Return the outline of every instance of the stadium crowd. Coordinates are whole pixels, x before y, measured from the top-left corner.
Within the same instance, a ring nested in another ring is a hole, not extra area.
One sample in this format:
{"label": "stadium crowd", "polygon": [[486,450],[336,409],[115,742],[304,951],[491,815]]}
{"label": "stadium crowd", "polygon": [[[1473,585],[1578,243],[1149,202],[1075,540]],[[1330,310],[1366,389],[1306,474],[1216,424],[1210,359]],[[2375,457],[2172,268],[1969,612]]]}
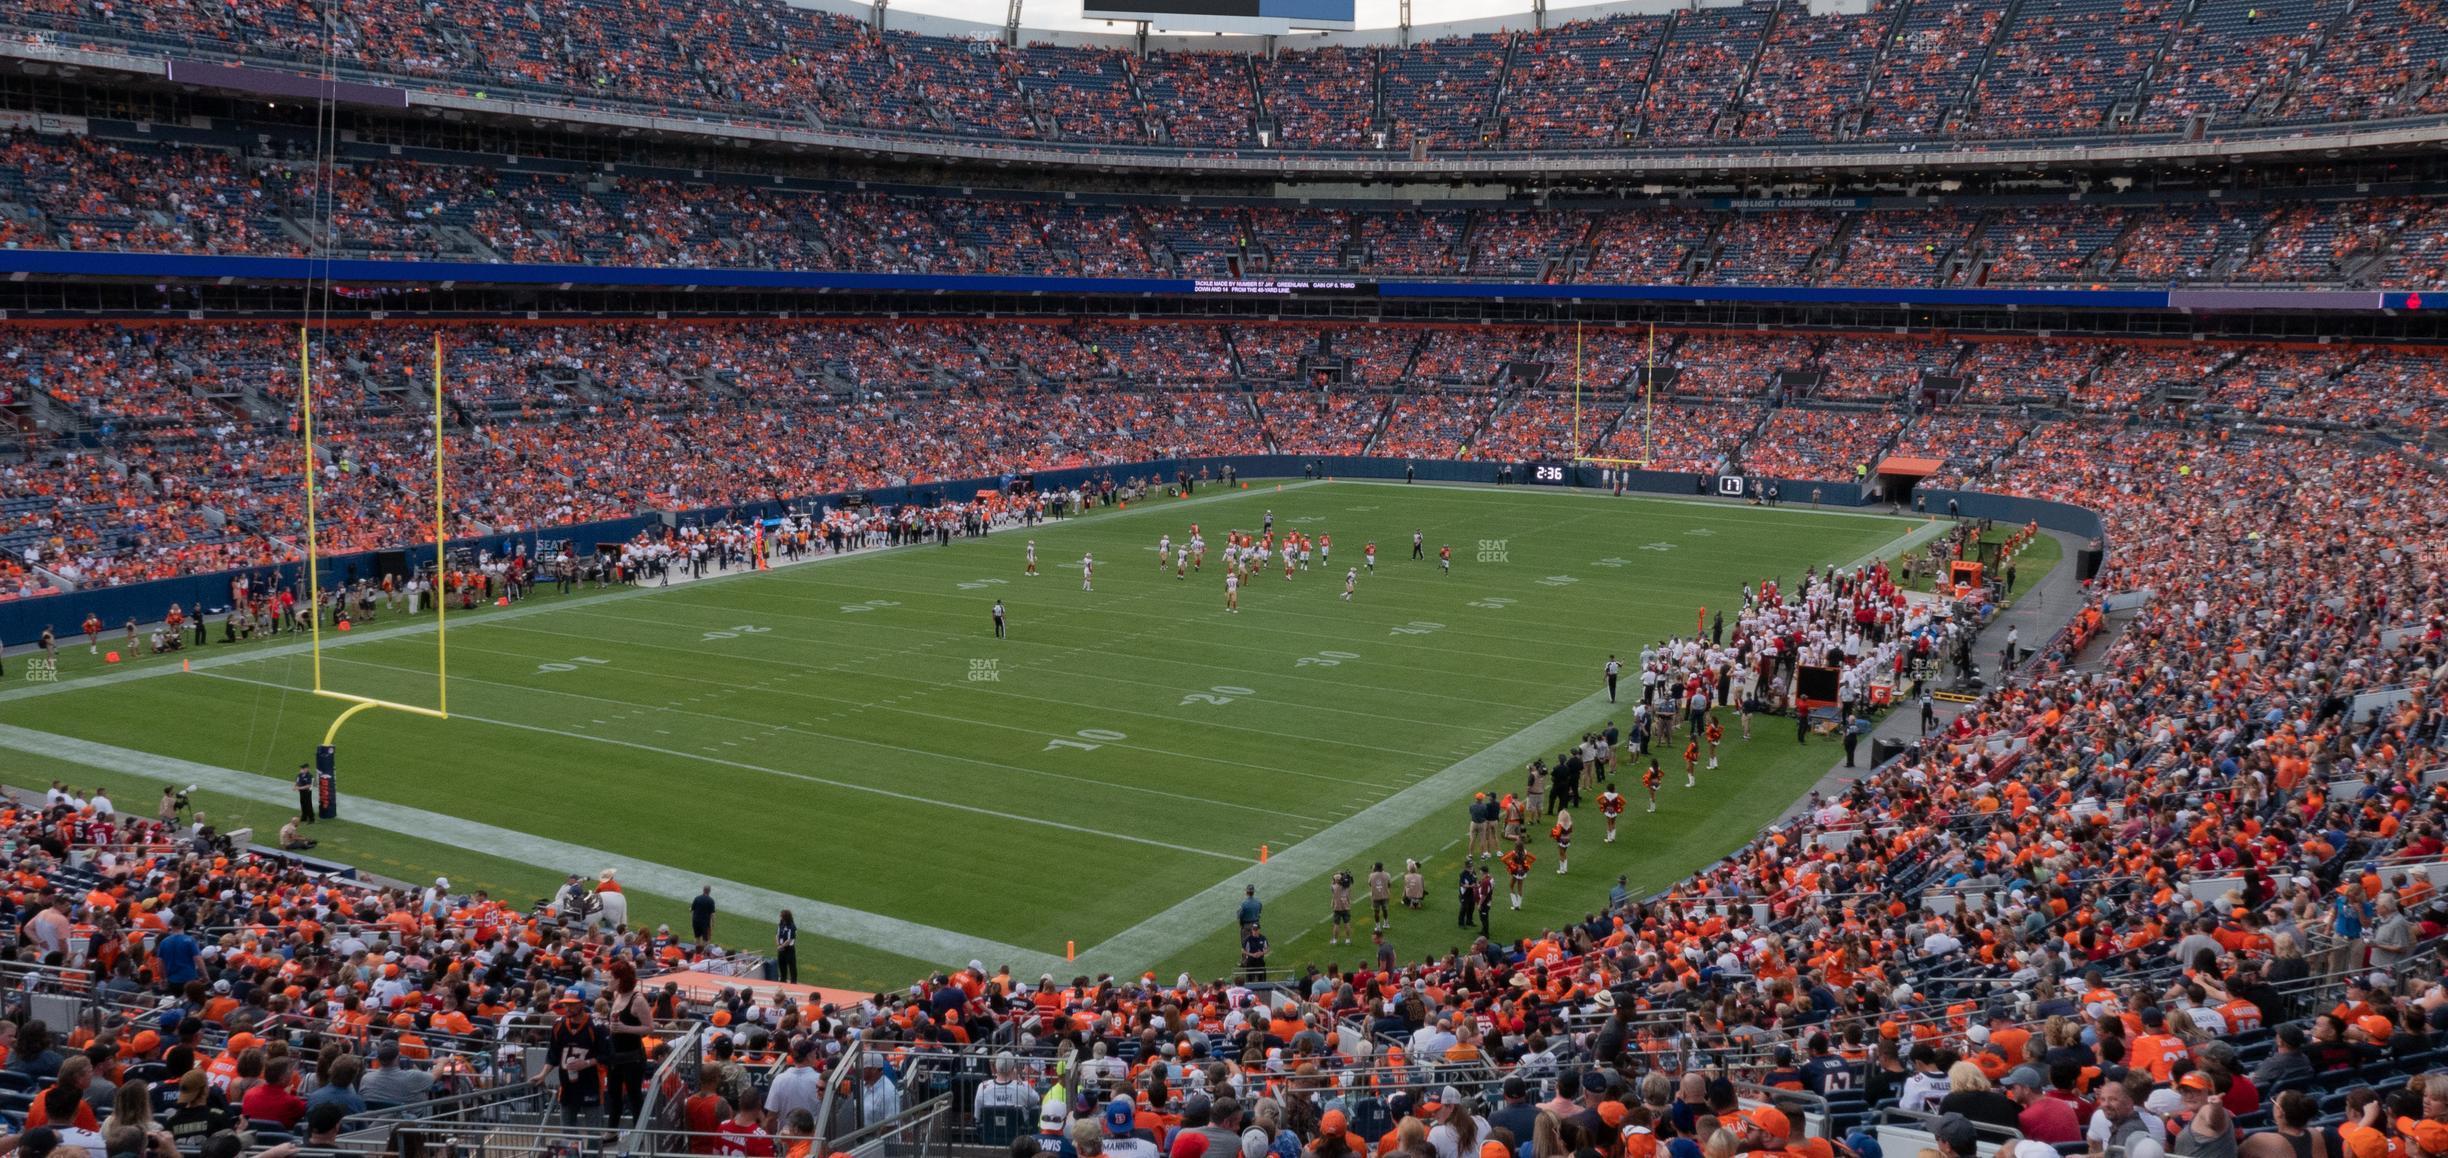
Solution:
{"label": "stadium crowd", "polygon": [[[658,110],[873,133],[1229,151],[1261,147],[1313,150],[1404,148],[1417,140],[1436,150],[1600,148],[1627,145],[2072,136],[2180,133],[2193,124],[2293,127],[2442,112],[2448,97],[2432,62],[2448,44],[2448,22],[2430,5],[2397,0],[2342,7],[2302,1],[2194,6],[2171,0],[2067,0],[2040,8],[1994,0],[1924,1],[1864,15],[1747,8],[1613,15],[1528,31],[1425,40],[1405,46],[1323,46],[1265,52],[1125,50],[882,32],[853,17],[762,0],[607,8],[580,0],[552,0],[510,17],[476,17],[381,0],[333,47],[340,68],[454,96]],[[37,0],[11,9],[7,27],[44,43],[229,57],[279,66],[320,65],[327,49],[320,26],[278,10],[132,12],[59,0]]]}
{"label": "stadium crowd", "polygon": [[[923,480],[1201,454],[1264,452],[1535,460],[1590,453],[1694,472],[1727,467],[1778,477],[1843,481],[1890,451],[1976,465],[2013,442],[2031,405],[2112,415],[2136,406],[2371,430],[2426,431],[2448,410],[2448,364],[2426,349],[2004,340],[1946,343],[1884,335],[1775,336],[1703,331],[1644,334],[1531,327],[1089,324],[938,320],[891,323],[564,323],[339,327],[316,342],[319,544],[331,553],[399,545],[423,532],[431,461],[431,355],[437,336],[445,347],[444,420],[453,533],[478,535],[621,518],[645,510],[715,508]],[[118,584],[295,558],[303,522],[292,332],[273,324],[212,323],[0,330],[0,390],[64,418],[27,435],[27,456],[0,468],[0,546],[14,567],[0,594],[26,596],[68,585]],[[1652,356],[1660,369],[1652,411],[1639,382]],[[1581,447],[1572,446],[1574,377],[1581,388]]]}
{"label": "stadium crowd", "polygon": [[2170,203],[2148,207],[2012,199],[1842,211],[1737,211],[1676,206],[1521,209],[1505,203],[1435,210],[1220,204],[1201,206],[825,189],[736,173],[694,180],[604,175],[586,166],[531,163],[512,173],[485,168],[485,157],[400,161],[370,147],[322,173],[273,148],[252,150],[18,132],[0,145],[0,216],[7,248],[282,256],[318,251],[384,259],[949,274],[1220,277],[1235,274],[1348,274],[1652,284],[1970,287],[1988,285],[2088,286],[2196,281],[2263,286],[2436,286],[2448,273],[2439,241],[2445,208],[2429,197]]}
{"label": "stadium crowd", "polygon": [[[2014,1153],[2289,1154],[2300,1140],[2359,1158],[2432,1158],[2448,1126],[2448,979],[2437,951],[2448,924],[2436,877],[2448,804],[2435,780],[2448,735],[2441,649],[2448,512],[2429,500],[2437,475],[2409,454],[2321,432],[2163,427],[2062,417],[2038,424],[1978,480],[1987,490],[2090,504],[2106,519],[2107,565],[2088,587],[2075,630],[1886,764],[1651,898],[1624,896],[1579,924],[1473,939],[1409,960],[1317,961],[1272,996],[1228,979],[1020,976],[976,962],[843,1005],[731,989],[709,999],[636,980],[668,968],[753,969],[696,934],[568,923],[480,893],[353,885],[229,850],[168,792],[152,816],[66,784],[0,814],[13,839],[9,968],[55,974],[98,1000],[102,1016],[65,1034],[22,1013],[9,1022],[1,1109],[29,1146],[150,1144],[215,1156],[286,1139],[317,1140],[421,1097],[525,1075],[513,1058],[538,1044],[568,1119],[633,1113],[649,1066],[683,1027],[704,1024],[694,1070],[671,1070],[675,1125],[760,1152],[810,1138],[827,1082],[845,1094],[842,1126],[878,1125],[944,1090],[977,1138],[1094,1155],[1145,1132],[1165,1152],[1440,1154],[1878,1153],[1881,1110],[1952,1158],[1999,1141]],[[1640,665],[1665,703],[1742,704],[1755,674],[1828,650],[1845,658],[1848,700],[1947,640],[1877,566],[1742,584],[1720,629],[1647,647]],[[565,910],[607,906],[619,883],[608,873],[594,891],[570,877]],[[2149,594],[2110,638],[2096,637],[2103,600]],[[2409,694],[2360,712],[2353,697],[2391,687]]]}

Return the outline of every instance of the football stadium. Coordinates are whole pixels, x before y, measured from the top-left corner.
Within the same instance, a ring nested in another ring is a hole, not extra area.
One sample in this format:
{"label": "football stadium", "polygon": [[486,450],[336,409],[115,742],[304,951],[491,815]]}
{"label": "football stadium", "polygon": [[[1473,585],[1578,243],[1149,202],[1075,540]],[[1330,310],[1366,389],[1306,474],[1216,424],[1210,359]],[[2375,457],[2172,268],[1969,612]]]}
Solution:
{"label": "football stadium", "polygon": [[2427,0],[1430,0],[907,0],[528,0],[515,6],[24,0],[0,22],[0,1151],[35,1158],[525,1158],[2448,1158],[2448,9]]}

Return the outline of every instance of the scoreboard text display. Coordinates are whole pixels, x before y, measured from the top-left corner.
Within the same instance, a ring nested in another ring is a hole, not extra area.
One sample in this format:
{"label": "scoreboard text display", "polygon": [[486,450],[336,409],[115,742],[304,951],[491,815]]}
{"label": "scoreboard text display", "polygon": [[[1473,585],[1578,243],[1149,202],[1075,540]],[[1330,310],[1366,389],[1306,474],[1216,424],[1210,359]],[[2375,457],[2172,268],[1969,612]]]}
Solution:
{"label": "scoreboard text display", "polygon": [[1570,481],[1570,466],[1562,463],[1527,463],[1524,472],[1527,481],[1544,485],[1564,485]]}

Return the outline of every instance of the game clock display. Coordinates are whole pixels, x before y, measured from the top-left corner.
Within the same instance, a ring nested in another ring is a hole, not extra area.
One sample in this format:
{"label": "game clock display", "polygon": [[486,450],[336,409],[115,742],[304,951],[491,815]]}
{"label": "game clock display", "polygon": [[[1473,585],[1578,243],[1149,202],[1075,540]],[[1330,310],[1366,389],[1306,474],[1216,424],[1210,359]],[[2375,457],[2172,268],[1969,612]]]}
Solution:
{"label": "game clock display", "polygon": [[1520,476],[1528,482],[1543,485],[1566,485],[1572,480],[1572,468],[1568,463],[1554,462],[1525,463]]}

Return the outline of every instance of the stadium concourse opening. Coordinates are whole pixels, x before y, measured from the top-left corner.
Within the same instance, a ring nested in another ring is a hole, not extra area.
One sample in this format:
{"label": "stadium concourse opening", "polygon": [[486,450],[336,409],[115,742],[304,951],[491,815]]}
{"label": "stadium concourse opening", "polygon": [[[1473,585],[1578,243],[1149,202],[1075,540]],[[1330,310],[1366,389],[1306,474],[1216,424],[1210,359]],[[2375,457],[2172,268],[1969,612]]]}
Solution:
{"label": "stadium concourse opening", "polygon": [[[10,875],[0,1039],[0,1146],[40,1158],[463,1153],[1347,1158],[1889,1158],[2437,1158],[2448,1153],[2446,437],[2447,23],[2408,0],[1971,0],[1620,7],[1294,35],[1049,34],[1014,5],[979,25],[840,0],[458,6],[373,0],[306,21],[244,7],[15,5],[0,32],[0,864]],[[349,720],[344,807],[314,796],[337,693],[416,709]],[[1264,2],[1240,15],[1306,26],[1336,14]]]}

